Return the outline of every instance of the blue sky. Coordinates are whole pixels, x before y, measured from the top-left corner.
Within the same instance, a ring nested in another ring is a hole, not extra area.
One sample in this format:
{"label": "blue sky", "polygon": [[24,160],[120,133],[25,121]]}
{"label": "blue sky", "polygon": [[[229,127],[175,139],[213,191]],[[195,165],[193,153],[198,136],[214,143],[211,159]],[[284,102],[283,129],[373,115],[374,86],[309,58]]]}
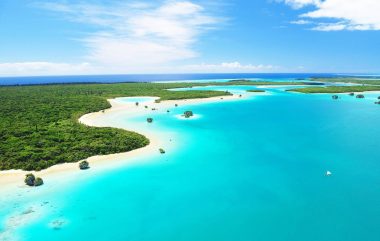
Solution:
{"label": "blue sky", "polygon": [[0,5],[0,76],[34,75],[97,74],[167,73],[246,72],[312,72],[349,73],[380,73],[380,0],[249,0],[179,1],[173,0],[163,1],[95,0],[79,1],[67,0],[45,1],[21,0],[1,0]]}

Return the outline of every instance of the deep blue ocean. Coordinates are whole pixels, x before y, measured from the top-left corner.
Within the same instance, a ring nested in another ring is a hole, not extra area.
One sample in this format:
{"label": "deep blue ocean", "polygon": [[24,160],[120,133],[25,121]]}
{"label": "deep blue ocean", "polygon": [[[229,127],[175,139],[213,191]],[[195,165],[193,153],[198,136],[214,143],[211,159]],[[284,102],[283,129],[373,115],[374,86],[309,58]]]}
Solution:
{"label": "deep blue ocean", "polygon": [[166,81],[200,80],[233,79],[247,78],[252,79],[277,79],[298,78],[302,79],[312,77],[329,77],[338,76],[335,74],[315,74],[311,73],[293,74],[285,73],[287,74],[264,74],[266,73],[258,74],[239,74],[228,73],[224,74],[150,74],[128,75],[88,75],[66,76],[45,76],[23,77],[0,77],[0,85],[20,85],[41,84],[64,83],[106,83],[129,82],[143,82]]}
{"label": "deep blue ocean", "polygon": [[[333,100],[329,94],[302,94],[286,92],[287,87],[264,87],[266,94],[251,94],[241,100],[173,107],[170,113],[160,110],[132,117],[121,114],[113,116],[105,115],[98,120],[116,127],[126,127],[127,123],[165,133],[161,137],[165,142],[166,155],[157,154],[138,159],[133,165],[119,166],[107,170],[95,169],[45,180],[45,185],[36,189],[21,187],[0,198],[0,240],[93,241],[312,241],[380,241],[380,174],[379,129],[380,111],[379,106],[374,104],[380,93],[365,93],[366,99],[359,99],[341,93],[339,100]],[[251,86],[198,87],[198,89],[228,90],[236,94],[248,95],[245,90],[255,88]],[[190,108],[198,118],[186,120],[176,117]],[[155,121],[151,126],[146,124],[146,116],[152,116]],[[332,171],[332,176],[326,176],[326,170]]]}

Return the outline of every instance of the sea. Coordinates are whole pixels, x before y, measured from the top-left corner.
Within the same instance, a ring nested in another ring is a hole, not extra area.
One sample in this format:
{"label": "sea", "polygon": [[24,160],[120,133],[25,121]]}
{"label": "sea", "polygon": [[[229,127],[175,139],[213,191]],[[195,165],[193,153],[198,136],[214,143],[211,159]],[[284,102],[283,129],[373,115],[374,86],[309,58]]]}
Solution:
{"label": "sea", "polygon": [[[0,240],[51,241],[71,240],[114,241],[344,241],[380,241],[380,154],[379,129],[380,111],[379,106],[374,104],[380,92],[365,93],[365,99],[358,99],[347,94],[339,94],[339,100],[333,100],[330,94],[304,94],[286,91],[290,86],[208,86],[191,88],[202,90],[227,90],[233,93],[248,96],[238,100],[174,106],[168,111],[160,110],[131,117],[122,114],[99,117],[98,122],[121,128],[132,125],[139,129],[150,128],[164,139],[166,153],[143,156],[124,165],[116,165],[103,170],[95,169],[59,176],[54,179],[46,180],[43,186],[35,188],[20,187],[0,196]],[[192,110],[197,117],[186,119],[177,117],[187,110]],[[270,75],[267,79],[290,79],[307,77]],[[262,89],[264,93],[247,94],[247,89]],[[151,126],[145,122],[148,115],[155,119]],[[123,98],[119,101],[135,102],[136,98]],[[244,77],[234,75],[220,78],[225,79]],[[141,103],[152,101],[148,98],[140,98]],[[264,78],[254,75],[243,78]]]}
{"label": "sea", "polygon": [[132,82],[147,82],[190,81],[199,81],[241,79],[264,80],[293,79],[304,79],[314,77],[337,77],[342,76],[368,78],[379,78],[380,75],[362,74],[311,73],[232,73],[210,74],[136,74],[114,75],[82,75],[60,76],[29,76],[7,77],[0,77],[0,85],[33,85],[37,84],[84,83],[109,83]]}

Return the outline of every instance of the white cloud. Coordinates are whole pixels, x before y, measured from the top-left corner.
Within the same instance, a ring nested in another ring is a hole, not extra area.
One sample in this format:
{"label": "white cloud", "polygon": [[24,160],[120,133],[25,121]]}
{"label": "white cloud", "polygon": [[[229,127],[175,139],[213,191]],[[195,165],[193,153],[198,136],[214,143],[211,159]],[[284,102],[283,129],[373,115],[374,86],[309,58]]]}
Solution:
{"label": "white cloud", "polygon": [[[305,0],[284,0],[284,2],[294,7],[301,8],[310,5],[316,8],[314,10],[301,14],[300,17],[318,20],[322,19],[322,22],[318,22],[312,29],[321,31],[358,30],[380,30],[380,0],[323,0],[319,1]],[[330,20],[327,22],[324,20]]]}
{"label": "white cloud", "polygon": [[307,20],[301,19],[299,20],[291,21],[290,23],[298,25],[302,25],[311,24],[312,22]]}
{"label": "white cloud", "polygon": [[298,9],[304,7],[308,5],[319,5],[321,1],[322,0],[281,0],[283,1],[287,4],[291,6],[296,9]]}
{"label": "white cloud", "polygon": [[[0,63],[0,76],[35,76],[58,75],[62,75],[103,74],[107,73],[118,74],[125,74],[125,72],[117,67],[89,64],[91,63],[79,63],[75,64],[65,63],[39,62],[17,62],[13,63]],[[270,65],[261,65],[263,64],[256,65],[248,64],[244,65],[239,62],[223,62],[225,63],[213,64],[208,64],[204,63],[200,64],[184,65],[179,65],[174,68],[170,65],[151,66],[147,68],[146,66],[140,66],[139,68],[135,68],[133,73],[210,73],[236,73],[269,72],[275,71],[279,69],[279,67]]]}
{"label": "white cloud", "polygon": [[68,20],[92,25],[100,29],[95,33],[90,35],[82,39],[84,45],[88,48],[89,52],[85,58],[89,61],[99,64],[108,65],[114,68],[119,67],[119,70],[132,71],[144,64],[147,68],[170,63],[175,61],[189,59],[199,55],[194,49],[194,45],[203,33],[215,27],[222,19],[213,16],[209,13],[200,5],[187,1],[166,1],[159,5],[148,3],[121,4],[110,6],[98,5],[78,4],[46,3],[41,6],[52,11],[58,12],[64,15]]}

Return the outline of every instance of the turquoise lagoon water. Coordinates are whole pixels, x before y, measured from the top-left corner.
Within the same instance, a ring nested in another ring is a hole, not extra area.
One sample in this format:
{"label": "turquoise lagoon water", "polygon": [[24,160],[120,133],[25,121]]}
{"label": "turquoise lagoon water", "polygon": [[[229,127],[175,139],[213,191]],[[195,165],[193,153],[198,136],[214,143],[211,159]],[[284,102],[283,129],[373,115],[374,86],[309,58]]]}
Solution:
{"label": "turquoise lagoon water", "polygon": [[[253,94],[248,98],[232,101],[173,107],[169,113],[159,111],[131,118],[122,115],[107,117],[112,125],[121,126],[133,121],[140,128],[151,128],[162,132],[167,144],[167,153],[144,157],[130,164],[104,170],[90,170],[46,181],[46,185],[36,189],[20,188],[0,198],[0,240],[55,240],[172,241],[253,241],[276,241],[280,240],[299,241],[355,241],[359,240],[380,241],[380,176],[379,129],[380,109],[373,102],[379,94],[366,94],[366,99],[360,100],[345,94],[336,102],[328,94],[308,95],[284,92],[285,87],[260,87],[268,90],[266,94]],[[190,109],[202,117],[196,119],[180,120],[175,116]],[[229,87],[203,87],[203,89],[226,89],[236,93],[253,87]],[[154,117],[154,123],[148,127],[145,122],[147,115]],[[325,174],[327,169],[333,173],[328,178]]]}

